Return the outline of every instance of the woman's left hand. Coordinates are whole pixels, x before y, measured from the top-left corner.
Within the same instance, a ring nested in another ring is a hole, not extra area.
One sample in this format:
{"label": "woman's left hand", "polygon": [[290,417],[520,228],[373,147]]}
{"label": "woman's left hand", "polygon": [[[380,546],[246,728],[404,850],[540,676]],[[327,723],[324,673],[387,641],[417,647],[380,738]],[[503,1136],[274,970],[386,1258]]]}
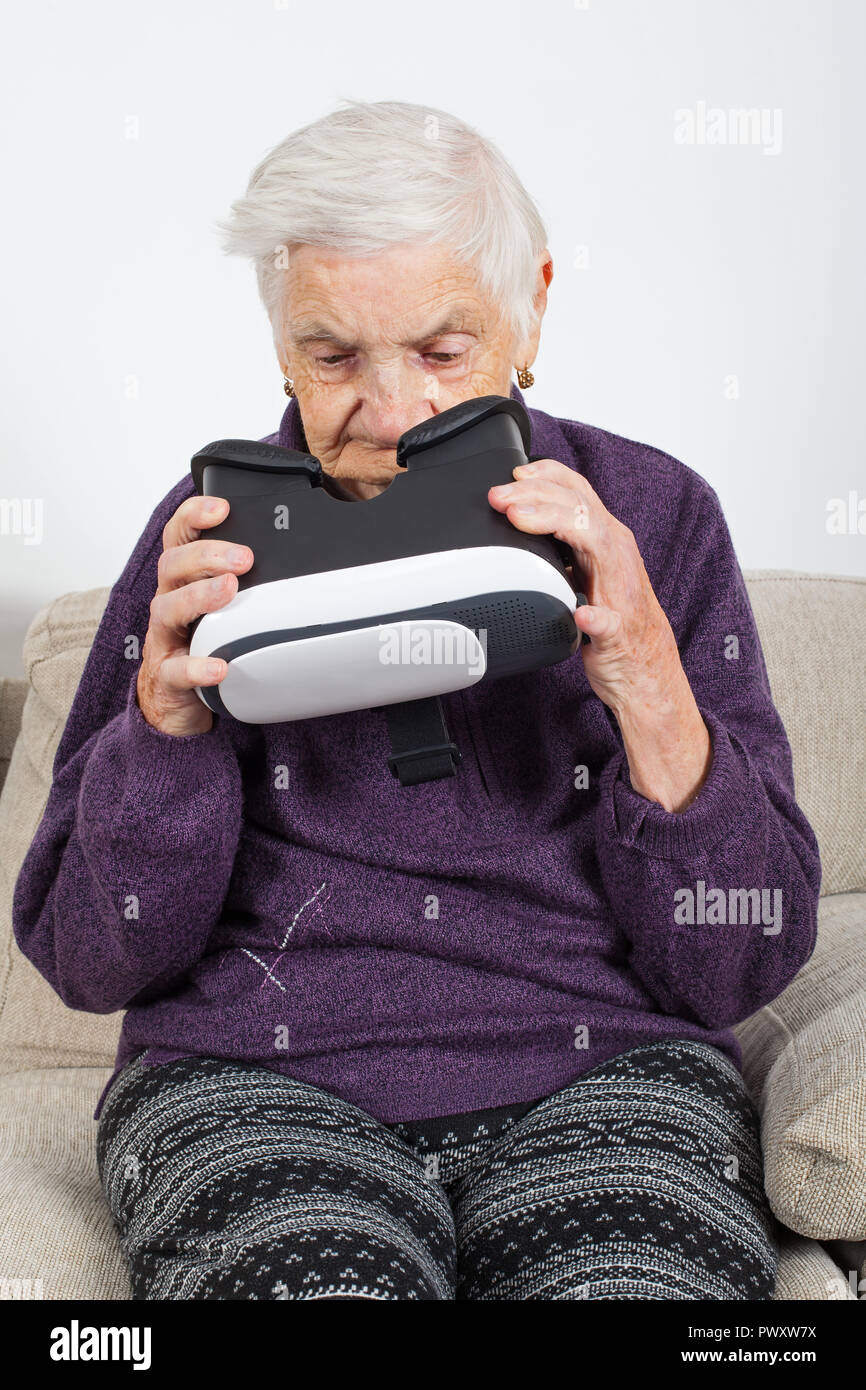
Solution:
{"label": "woman's left hand", "polygon": [[611,514],[583,475],[554,460],[545,458],[514,468],[515,482],[489,489],[489,503],[519,530],[536,535],[552,535],[571,546],[588,604],[575,609],[575,624],[592,639],[580,648],[587,677],[594,692],[614,712],[624,738],[633,788],[670,809],[680,810],[696,796],[710,763],[710,738],[682,665],[673,630],[655,595],[632,531]]}

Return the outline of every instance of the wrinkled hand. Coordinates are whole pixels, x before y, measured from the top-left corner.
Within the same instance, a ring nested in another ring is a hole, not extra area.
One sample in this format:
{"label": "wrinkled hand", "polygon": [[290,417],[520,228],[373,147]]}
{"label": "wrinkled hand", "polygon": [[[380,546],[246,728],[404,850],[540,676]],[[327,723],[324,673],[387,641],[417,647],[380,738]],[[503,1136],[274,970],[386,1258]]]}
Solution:
{"label": "wrinkled hand", "polygon": [[183,737],[210,731],[214,717],[195,692],[195,686],[213,686],[223,681],[228,668],[225,660],[190,657],[190,626],[196,618],[225,606],[237,591],[237,576],[253,564],[253,552],[248,546],[235,546],[225,540],[201,539],[202,533],[224,520],[230,505],[226,499],[193,495],[182,501],[163,529],[163,550],[157,566],[158,589],[150,605],[150,618],[136,684],[137,703],[146,721],[163,733]]}
{"label": "wrinkled hand", "polygon": [[514,468],[515,482],[489,489],[488,502],[519,530],[536,535],[551,535],[571,546],[587,603],[574,611],[575,624],[592,639],[579,647],[592,691],[614,712],[623,735],[633,788],[671,810],[683,810],[697,794],[712,762],[710,738],[682,666],[673,630],[655,595],[632,531],[611,514],[583,475],[557,461],[545,458]]}

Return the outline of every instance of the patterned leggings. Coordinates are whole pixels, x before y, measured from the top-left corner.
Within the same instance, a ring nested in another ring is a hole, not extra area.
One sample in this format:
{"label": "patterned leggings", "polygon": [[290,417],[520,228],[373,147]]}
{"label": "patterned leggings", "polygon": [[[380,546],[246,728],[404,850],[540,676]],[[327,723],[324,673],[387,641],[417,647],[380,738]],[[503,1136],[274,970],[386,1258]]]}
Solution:
{"label": "patterned leggings", "polygon": [[638,1047],[609,1060],[546,1099],[472,1119],[471,1133],[431,1120],[388,1126],[331,1094],[255,1065],[196,1057],[145,1068],[137,1057],[123,1068],[105,1099],[96,1138],[99,1173],[129,1266],[135,1300],[235,1299],[516,1300],[626,1299],[673,1300],[771,1299],[777,1264],[776,1226],[764,1192],[757,1115],[738,1071],[721,1052],[703,1043],[676,1041]]}

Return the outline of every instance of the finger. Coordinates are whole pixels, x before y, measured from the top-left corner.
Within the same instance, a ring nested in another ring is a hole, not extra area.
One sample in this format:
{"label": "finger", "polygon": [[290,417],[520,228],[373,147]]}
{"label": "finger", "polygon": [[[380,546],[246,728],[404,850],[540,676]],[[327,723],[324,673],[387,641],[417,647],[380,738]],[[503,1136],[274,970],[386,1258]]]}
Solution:
{"label": "finger", "polygon": [[554,482],[572,491],[580,491],[585,480],[581,474],[559,461],[548,458],[539,458],[516,466],[512,472],[515,479],[533,478],[544,479]]}
{"label": "finger", "polygon": [[215,525],[224,520],[229,510],[228,499],[203,496],[196,494],[184,500],[164,527],[162,537],[164,549],[183,544],[198,538],[201,530]]}
{"label": "finger", "polygon": [[191,583],[203,577],[216,576],[226,572],[239,573],[249,568],[253,561],[253,552],[249,547],[222,540],[205,538],[197,541],[193,540],[164,550],[158,560],[158,591],[163,592]]}
{"label": "finger", "polygon": [[514,483],[499,485],[489,490],[489,500],[495,509],[502,511],[513,502],[522,509],[526,507],[538,507],[543,504],[556,505],[563,509],[563,515],[568,517],[569,534],[560,537],[573,544],[572,532],[588,532],[595,529],[601,539],[606,537],[613,519],[603,506],[598,507],[585,499],[579,490],[568,488],[550,478],[534,477],[520,480]]}
{"label": "finger", "polygon": [[603,646],[617,638],[622,628],[622,619],[619,613],[607,607],[587,604],[577,608],[574,615],[575,624],[580,631],[587,633],[595,646]]}
{"label": "finger", "polygon": [[601,519],[609,518],[611,522],[618,520],[609,511],[600,497],[584,474],[555,460],[544,458],[522,465],[518,465],[513,471],[515,479],[544,478],[554,481],[571,491],[577,492],[582,499],[588,513],[593,513]]}
{"label": "finger", "polygon": [[203,579],[178,589],[156,594],[150,605],[150,630],[158,654],[173,652],[179,645],[186,645],[188,638],[187,628],[198,617],[221,607],[237,592],[237,578],[229,573],[207,579]]}
{"label": "finger", "polygon": [[552,484],[527,484],[509,485],[515,491],[502,497],[500,489],[490,489],[489,500],[494,509],[504,513],[515,528],[530,534],[551,534],[572,547],[578,560],[584,565],[588,560],[601,562],[610,552],[612,538],[609,526],[606,521],[596,524],[573,494]]}
{"label": "finger", "polygon": [[221,658],[194,657],[180,654],[166,658],[162,663],[160,669],[160,684],[164,693],[170,697],[172,694],[183,695],[196,686],[207,686],[218,684],[224,677],[227,671],[227,663]]}
{"label": "finger", "polygon": [[528,478],[522,477],[511,483],[496,485],[489,490],[492,500],[508,502],[513,499],[529,502],[533,502],[539,499],[557,502],[561,505],[574,506],[574,493],[572,489],[568,489],[555,479],[535,476]]}
{"label": "finger", "polygon": [[602,500],[584,474],[555,460],[545,458],[531,461],[525,465],[518,465],[513,471],[516,478],[537,476],[550,478],[571,489],[580,492],[589,504],[596,504],[600,508],[607,511]]}

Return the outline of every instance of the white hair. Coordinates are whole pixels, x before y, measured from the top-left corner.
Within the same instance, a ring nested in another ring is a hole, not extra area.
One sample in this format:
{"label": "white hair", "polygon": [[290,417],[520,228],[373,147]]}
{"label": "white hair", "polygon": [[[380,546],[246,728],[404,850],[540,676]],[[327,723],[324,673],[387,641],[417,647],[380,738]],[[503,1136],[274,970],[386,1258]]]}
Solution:
{"label": "white hair", "polygon": [[481,288],[500,309],[516,344],[530,334],[535,322],[537,255],[547,244],[546,229],[537,208],[507,160],[492,143],[455,116],[436,108],[394,101],[352,102],[292,133],[270,151],[252,172],[245,195],[232,204],[232,217],[217,222],[226,253],[248,256],[254,261],[260,297],[270,318],[278,350],[282,307],[282,274],[295,247],[310,243],[354,257],[372,256],[400,243],[445,244],[457,261],[473,268]]}

